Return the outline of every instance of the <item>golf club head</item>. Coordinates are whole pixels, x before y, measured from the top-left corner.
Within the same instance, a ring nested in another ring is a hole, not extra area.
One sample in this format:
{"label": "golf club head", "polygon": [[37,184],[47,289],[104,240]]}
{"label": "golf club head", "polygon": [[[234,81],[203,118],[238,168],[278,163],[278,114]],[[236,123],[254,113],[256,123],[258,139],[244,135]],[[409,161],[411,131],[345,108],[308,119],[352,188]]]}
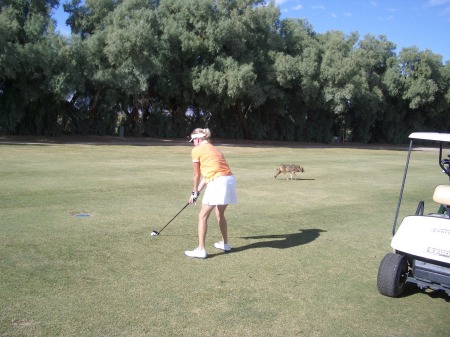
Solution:
{"label": "golf club head", "polygon": [[151,236],[156,236],[160,235],[160,233],[156,231],[152,231],[151,234]]}

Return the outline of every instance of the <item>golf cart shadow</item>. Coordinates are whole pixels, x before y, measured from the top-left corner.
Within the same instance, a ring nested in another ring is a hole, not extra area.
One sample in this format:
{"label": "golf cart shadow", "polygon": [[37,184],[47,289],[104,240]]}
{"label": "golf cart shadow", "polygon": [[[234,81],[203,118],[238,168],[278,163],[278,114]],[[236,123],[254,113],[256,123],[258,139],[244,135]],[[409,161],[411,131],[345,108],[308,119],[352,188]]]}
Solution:
{"label": "golf cart shadow", "polygon": [[[240,239],[251,240],[264,240],[260,241],[250,243],[250,244],[238,247],[233,247],[232,252],[238,252],[250,249],[265,248],[286,249],[310,243],[318,238],[322,232],[326,232],[325,230],[317,229],[299,229],[298,233],[256,236],[240,237]],[[264,239],[274,239],[268,241]]]}
{"label": "golf cart shadow", "polygon": [[422,289],[412,284],[407,283],[404,291],[400,296],[399,294],[398,298],[403,298],[411,296],[418,294],[425,294],[434,299],[442,299],[449,303],[450,303],[450,297],[446,292],[442,290]]}

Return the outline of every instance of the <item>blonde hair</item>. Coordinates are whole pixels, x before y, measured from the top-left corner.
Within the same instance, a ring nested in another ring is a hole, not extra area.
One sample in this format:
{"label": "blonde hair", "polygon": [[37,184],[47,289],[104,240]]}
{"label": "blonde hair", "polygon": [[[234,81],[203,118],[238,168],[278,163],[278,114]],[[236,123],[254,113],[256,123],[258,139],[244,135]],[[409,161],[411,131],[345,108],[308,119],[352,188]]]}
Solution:
{"label": "blonde hair", "polygon": [[204,137],[201,139],[207,140],[209,141],[211,137],[211,130],[210,132],[209,128],[197,128],[192,131],[191,136],[197,134],[204,134]]}

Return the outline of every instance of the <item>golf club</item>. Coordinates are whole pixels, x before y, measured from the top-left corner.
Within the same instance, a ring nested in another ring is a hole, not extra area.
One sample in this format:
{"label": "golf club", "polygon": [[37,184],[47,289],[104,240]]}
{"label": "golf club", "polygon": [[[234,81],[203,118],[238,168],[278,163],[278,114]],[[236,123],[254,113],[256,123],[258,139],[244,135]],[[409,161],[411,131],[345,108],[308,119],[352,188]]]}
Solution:
{"label": "golf club", "polygon": [[164,229],[165,228],[182,212],[189,204],[189,202],[172,218],[159,232],[157,231],[153,231],[151,232],[151,236],[156,236],[160,235],[160,234]]}

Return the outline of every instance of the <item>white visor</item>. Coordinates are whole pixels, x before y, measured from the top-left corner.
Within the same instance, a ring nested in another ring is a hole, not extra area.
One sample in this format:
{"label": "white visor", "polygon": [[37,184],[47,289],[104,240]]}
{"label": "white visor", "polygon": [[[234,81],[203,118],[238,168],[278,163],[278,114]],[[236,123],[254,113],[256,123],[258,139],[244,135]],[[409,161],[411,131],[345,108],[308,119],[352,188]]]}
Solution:
{"label": "white visor", "polygon": [[191,138],[189,142],[193,142],[193,140],[197,138],[201,138],[205,137],[205,134],[203,133],[199,133],[197,134],[193,134],[192,133]]}

